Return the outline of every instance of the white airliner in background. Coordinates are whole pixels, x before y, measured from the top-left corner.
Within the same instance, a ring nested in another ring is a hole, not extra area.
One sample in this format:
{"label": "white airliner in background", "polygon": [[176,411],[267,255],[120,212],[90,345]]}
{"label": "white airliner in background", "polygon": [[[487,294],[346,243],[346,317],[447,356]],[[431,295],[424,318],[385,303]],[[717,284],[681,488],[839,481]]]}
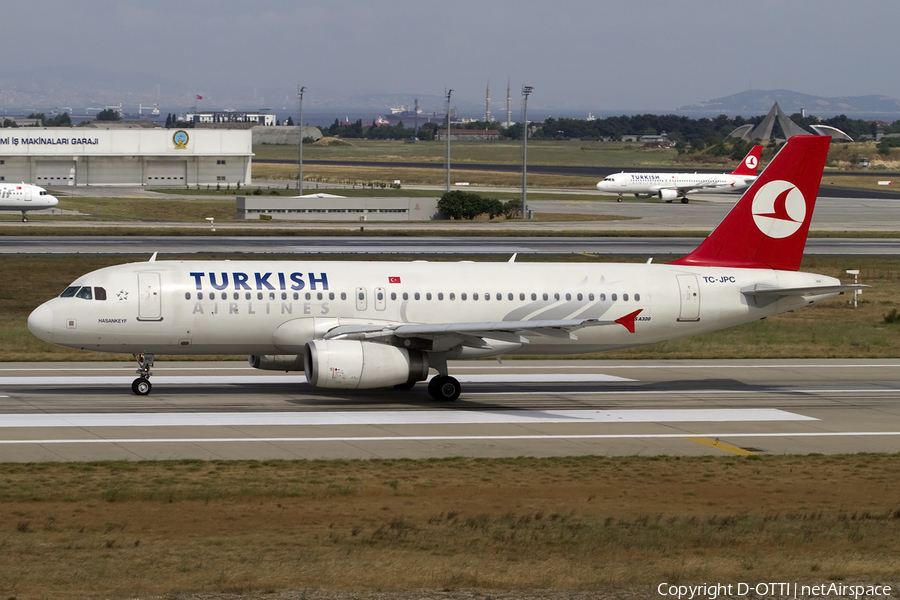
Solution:
{"label": "white airliner in background", "polygon": [[622,194],[633,193],[636,198],[648,198],[654,196],[669,203],[680,196],[682,203],[688,203],[687,194],[694,191],[711,192],[722,192],[745,189],[756,180],[758,166],[762,149],[762,145],[755,145],[735,170],[728,174],[676,173],[620,173],[609,175],[595,186],[601,191],[619,194],[617,201],[622,202]]}
{"label": "white airliner in background", "polygon": [[27,222],[26,212],[30,210],[39,210],[53,207],[58,204],[58,199],[39,186],[23,183],[0,183],[0,211],[20,211],[22,215],[22,221]]}
{"label": "white airliner in background", "polygon": [[794,136],[713,232],[690,255],[667,264],[490,263],[267,261],[155,261],[107,267],[79,277],[58,296],[42,304],[29,315],[28,328],[39,338],[60,345],[87,350],[134,353],[140,364],[131,390],[138,395],[149,394],[154,353],[181,355],[247,354],[252,365],[260,369],[304,371],[309,384],[325,388],[354,389],[389,387],[407,388],[437,372],[427,385],[432,398],[453,401],[460,395],[460,383],[448,373],[448,360],[487,357],[503,354],[565,354],[610,351],[713,331],[793,310],[855,288],[829,276],[798,272],[830,140],[822,136]]}

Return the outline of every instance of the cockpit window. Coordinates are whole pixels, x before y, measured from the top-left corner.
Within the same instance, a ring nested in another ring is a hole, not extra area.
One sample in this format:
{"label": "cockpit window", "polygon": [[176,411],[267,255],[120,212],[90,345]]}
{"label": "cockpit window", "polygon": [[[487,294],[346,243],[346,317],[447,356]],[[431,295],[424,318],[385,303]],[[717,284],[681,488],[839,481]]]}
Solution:
{"label": "cockpit window", "polygon": [[94,299],[104,301],[107,299],[107,296],[105,288],[99,287],[94,287]]}
{"label": "cockpit window", "polygon": [[48,193],[47,191],[42,189],[42,190],[39,191],[39,195],[43,196],[44,195],[48,195]]}
{"label": "cockpit window", "polygon": [[91,300],[92,298],[92,292],[91,287],[87,286],[83,286],[75,295],[77,298]]}
{"label": "cockpit window", "polygon": [[73,297],[80,288],[80,286],[70,286],[65,289],[60,295],[60,297]]}

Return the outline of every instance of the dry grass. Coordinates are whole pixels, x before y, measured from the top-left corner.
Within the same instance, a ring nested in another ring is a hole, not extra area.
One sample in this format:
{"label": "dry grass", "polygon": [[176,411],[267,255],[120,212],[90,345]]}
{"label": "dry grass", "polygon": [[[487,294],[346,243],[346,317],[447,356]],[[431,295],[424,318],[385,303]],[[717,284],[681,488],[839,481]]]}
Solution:
{"label": "dry grass", "polygon": [[[446,172],[439,168],[413,168],[393,167],[388,163],[383,167],[371,167],[316,165],[304,165],[304,180],[310,191],[315,191],[315,183],[355,183],[364,185],[370,182],[391,184],[394,180],[400,180],[402,185],[446,185]],[[467,170],[462,166],[451,166],[451,183],[467,182],[472,186],[503,187],[521,187],[521,174],[513,172],[498,172]],[[528,174],[528,187],[560,189],[581,189],[594,192],[598,178],[570,176]],[[258,163],[253,165],[253,178],[257,180],[297,180],[297,165]]]}
{"label": "dry grass", "polygon": [[661,582],[875,580],[896,579],[900,570],[900,456],[862,455],[797,458],[676,458],[462,459],[411,461],[210,462],[0,465],[0,594],[20,600],[39,598],[131,597],[194,591],[223,592],[316,588],[370,590],[471,588],[601,590],[631,589]]}

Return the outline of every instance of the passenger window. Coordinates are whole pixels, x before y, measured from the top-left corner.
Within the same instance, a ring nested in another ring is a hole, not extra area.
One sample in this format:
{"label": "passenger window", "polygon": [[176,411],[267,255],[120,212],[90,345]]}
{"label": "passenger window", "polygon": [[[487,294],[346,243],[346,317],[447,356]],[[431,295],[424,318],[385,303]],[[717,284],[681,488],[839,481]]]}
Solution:
{"label": "passenger window", "polygon": [[567,301],[571,301],[571,295],[570,293],[566,293],[565,297]]}
{"label": "passenger window", "polygon": [[396,300],[397,299],[397,295],[396,292],[391,292],[391,293],[390,297],[392,301]]}
{"label": "passenger window", "polygon": [[438,293],[437,295],[437,299],[440,301],[441,301],[445,298],[444,297],[443,293]]}
{"label": "passenger window", "polygon": [[589,301],[594,301],[595,298],[593,293],[589,293],[588,298]]}
{"label": "passenger window", "polygon": [[467,294],[465,293],[461,293],[461,299],[462,301],[466,301],[467,299]]}
{"label": "passenger window", "polygon": [[239,298],[239,292],[234,292],[233,297],[234,300],[238,300]]}
{"label": "passenger window", "polygon": [[409,299],[407,291],[402,294],[402,298],[405,302],[406,301]]}
{"label": "passenger window", "polygon": [[223,300],[227,300],[227,294],[226,292],[222,292],[221,295],[221,299]]}
{"label": "passenger window", "polygon": [[335,294],[332,292],[330,292],[329,295],[329,300],[332,300],[332,302],[335,298]]}
{"label": "passenger window", "polygon": [[427,294],[426,292],[426,300],[430,300],[429,301],[432,299],[432,295],[429,291]]}
{"label": "passenger window", "polygon": [[578,301],[582,301],[583,300],[583,296],[580,292],[578,295],[577,293],[577,299]]}
{"label": "passenger window", "polygon": [[450,301],[454,301],[455,299],[455,293],[450,293],[449,295],[449,299]]}
{"label": "passenger window", "polygon": [[532,293],[531,295],[531,299],[532,301],[536,301],[537,299],[537,295],[536,293]]}
{"label": "passenger window", "polygon": [[544,301],[547,301],[548,299],[549,298],[547,293],[544,293],[542,297]]}
{"label": "passenger window", "polygon": [[275,294],[274,292],[270,292],[269,295],[269,300],[275,300]]}
{"label": "passenger window", "polygon": [[251,300],[252,296],[253,295],[249,292],[246,292],[245,295],[245,299],[247,300]]}
{"label": "passenger window", "polygon": [[414,299],[416,300],[420,300],[420,294],[419,292],[415,292],[414,295]]}
{"label": "passenger window", "polygon": [[294,292],[293,295],[293,300],[299,300],[299,294],[298,292]]}
{"label": "passenger window", "polygon": [[640,301],[640,294],[636,293],[634,296],[634,300],[636,301]]}
{"label": "passenger window", "polygon": [[626,292],[626,294],[623,294],[623,301],[627,301],[629,300],[629,296]]}
{"label": "passenger window", "polygon": [[524,301],[525,299],[525,295],[524,293],[520,293],[519,295],[519,299],[520,301]]}
{"label": "passenger window", "polygon": [[282,292],[281,297],[282,300],[287,300],[287,294],[286,292]]}
{"label": "passenger window", "polygon": [[91,300],[92,298],[92,292],[90,287],[86,286],[80,289],[76,294],[76,298]]}
{"label": "passenger window", "polygon": [[71,297],[75,296],[76,292],[80,289],[79,286],[70,286],[65,289],[60,295],[60,297]]}
{"label": "passenger window", "polygon": [[606,300],[606,295],[605,293],[601,293],[599,297],[601,302],[605,302]]}
{"label": "passenger window", "polygon": [[496,300],[500,301],[501,299],[502,301],[502,294],[500,293],[496,293]]}
{"label": "passenger window", "polygon": [[305,300],[309,301],[310,300],[312,299],[311,293],[310,292],[306,292],[305,295]]}
{"label": "passenger window", "polygon": [[203,298],[203,293],[201,292],[197,292],[197,298],[198,300],[202,300]]}
{"label": "passenger window", "polygon": [[186,292],[185,294],[185,298],[186,300],[190,300],[191,298],[191,294],[190,292]]}
{"label": "passenger window", "polygon": [[479,298],[479,297],[478,293],[473,293],[472,297],[474,298],[472,299],[477,301]]}
{"label": "passenger window", "polygon": [[557,301],[561,300],[560,299],[560,297],[559,293],[555,293],[554,295],[554,299]]}
{"label": "passenger window", "polygon": [[617,295],[618,294],[614,293],[611,296],[611,300],[613,301],[617,301]]}
{"label": "passenger window", "polygon": [[317,300],[321,300],[320,301],[323,299],[323,295],[320,291],[318,294],[317,292]]}
{"label": "passenger window", "polygon": [[[258,300],[263,300],[263,294],[262,292],[258,292],[257,295]],[[308,294],[307,295],[308,297]]]}

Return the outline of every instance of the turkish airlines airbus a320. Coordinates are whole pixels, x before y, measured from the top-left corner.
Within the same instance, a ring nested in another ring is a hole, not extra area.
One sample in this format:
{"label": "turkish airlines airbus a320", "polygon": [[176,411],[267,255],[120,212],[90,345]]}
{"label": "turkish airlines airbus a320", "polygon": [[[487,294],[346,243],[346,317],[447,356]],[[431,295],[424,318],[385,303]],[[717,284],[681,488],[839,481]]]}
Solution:
{"label": "turkish airlines airbus a320", "polygon": [[728,174],[676,173],[629,173],[623,172],[609,175],[595,186],[601,191],[618,193],[617,201],[621,202],[623,193],[633,193],[636,198],[647,198],[655,196],[668,203],[681,196],[681,203],[688,204],[687,194],[694,191],[703,192],[724,192],[745,189],[756,180],[759,161],[762,149],[762,145],[755,145],[749,152],[734,171]]}
{"label": "turkish airlines airbus a320", "polygon": [[134,353],[140,365],[131,390],[140,395],[149,393],[154,353],[181,355],[247,354],[254,368],[304,371],[310,385],[348,390],[394,386],[407,389],[436,371],[428,386],[432,398],[453,401],[460,395],[460,383],[448,373],[448,360],[486,357],[504,354],[570,354],[616,350],[718,330],[806,306],[855,288],[829,276],[798,272],[830,141],[826,136],[794,136],[720,224],[691,254],[667,264],[483,263],[268,261],[155,261],[112,266],[79,277],[57,297],[34,309],[27,327],[41,339],[65,346],[94,351]]}
{"label": "turkish airlines airbus a320", "polygon": [[22,213],[22,221],[27,223],[26,211],[52,208],[58,204],[58,199],[43,188],[35,185],[23,183],[0,183],[0,211],[18,211]]}

